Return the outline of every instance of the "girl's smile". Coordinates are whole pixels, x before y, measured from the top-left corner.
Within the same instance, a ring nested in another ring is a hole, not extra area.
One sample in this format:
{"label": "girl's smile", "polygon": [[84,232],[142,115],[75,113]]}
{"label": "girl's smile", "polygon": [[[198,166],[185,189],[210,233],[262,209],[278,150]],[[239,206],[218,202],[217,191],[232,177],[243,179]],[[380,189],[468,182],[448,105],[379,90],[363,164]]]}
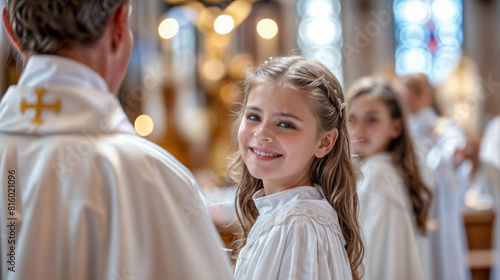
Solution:
{"label": "girl's smile", "polygon": [[283,155],[274,152],[274,151],[267,149],[254,147],[250,147],[250,149],[254,155],[255,158],[259,160],[273,160],[278,158],[282,156]]}

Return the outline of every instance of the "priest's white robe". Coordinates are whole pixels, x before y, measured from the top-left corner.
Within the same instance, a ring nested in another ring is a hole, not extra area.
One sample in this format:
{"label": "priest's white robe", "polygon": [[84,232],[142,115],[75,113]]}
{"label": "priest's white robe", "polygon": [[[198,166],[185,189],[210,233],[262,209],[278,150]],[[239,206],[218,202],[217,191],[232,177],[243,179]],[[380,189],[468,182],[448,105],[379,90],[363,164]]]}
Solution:
{"label": "priest's white robe", "polygon": [[347,254],[344,247],[345,243],[338,220],[337,214],[325,198],[320,187],[300,186],[264,197],[264,189],[259,190],[254,194],[253,199],[259,212],[259,216],[249,234],[245,247],[241,250],[237,260],[235,271],[235,279],[242,280],[250,280],[335,279],[339,280],[352,279],[351,271]]}
{"label": "priest's white robe", "polygon": [[[222,243],[209,217],[191,173],[166,151],[137,135],[114,95],[110,93],[103,78],[85,66],[74,61],[54,56],[33,56],[29,60],[17,86],[10,87],[0,103],[0,186],[1,248],[0,278],[5,280],[22,279],[62,280],[139,279],[233,279],[228,257],[222,250]],[[37,108],[28,107],[38,101],[46,105],[59,104],[59,110],[43,109],[39,116],[41,123],[34,123]]]}
{"label": "priest's white robe", "polygon": [[392,163],[390,155],[386,153],[380,153],[365,159],[361,167],[362,176],[358,183],[358,193],[360,201],[360,223],[365,243],[365,253],[363,261],[365,272],[363,279],[405,280],[424,279],[416,242],[416,224],[411,206],[411,202],[402,178]]}
{"label": "priest's white robe", "polygon": [[453,166],[453,155],[456,149],[465,144],[466,140],[465,135],[457,123],[441,117],[431,108],[424,108],[409,118],[408,121],[417,156],[420,162],[420,171],[425,182],[434,194],[429,215],[429,220],[433,226],[428,228],[428,238],[416,239],[425,278],[431,280],[452,279],[465,280],[471,277],[467,266],[466,255],[468,251],[465,230],[461,213],[465,184],[460,183],[461,175]]}

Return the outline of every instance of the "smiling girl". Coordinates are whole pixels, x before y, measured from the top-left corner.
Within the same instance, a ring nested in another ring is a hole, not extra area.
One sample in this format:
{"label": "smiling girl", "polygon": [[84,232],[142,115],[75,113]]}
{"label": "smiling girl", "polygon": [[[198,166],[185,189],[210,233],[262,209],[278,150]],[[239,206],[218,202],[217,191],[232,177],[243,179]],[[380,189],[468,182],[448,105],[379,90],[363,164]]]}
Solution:
{"label": "smiling girl", "polygon": [[272,59],[250,73],[242,84],[242,99],[235,123],[237,130],[238,152],[234,154],[228,173],[238,186],[236,201],[238,216],[242,229],[242,239],[232,245],[237,259],[234,279],[360,279],[363,248],[357,217],[358,201],[356,190],[356,169],[351,160],[349,136],[347,130],[341,86],[332,73],[320,63],[299,57]]}
{"label": "smiling girl", "polygon": [[397,93],[388,81],[382,79],[367,77],[356,82],[348,91],[348,108],[349,130],[353,139],[354,150],[363,160],[361,168],[364,177],[359,181],[358,190],[360,201],[360,222],[364,237],[366,252],[363,262],[367,279],[408,279],[424,279],[420,260],[428,260],[428,243],[425,238],[427,215],[430,204],[431,192],[422,181],[406,124],[405,116]]}

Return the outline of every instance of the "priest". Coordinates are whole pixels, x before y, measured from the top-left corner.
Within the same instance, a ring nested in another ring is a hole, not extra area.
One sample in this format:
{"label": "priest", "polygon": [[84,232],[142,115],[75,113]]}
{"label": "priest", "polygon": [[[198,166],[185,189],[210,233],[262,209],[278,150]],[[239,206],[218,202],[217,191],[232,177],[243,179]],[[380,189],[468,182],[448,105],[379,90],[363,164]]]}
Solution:
{"label": "priest", "polygon": [[125,75],[132,49],[133,39],[129,24],[129,9],[128,0],[63,1],[5,0],[6,5],[2,12],[5,29],[13,44],[27,63],[18,84],[9,88],[0,103],[0,216],[2,223],[0,230],[0,279],[48,279],[52,280],[107,279],[231,279],[232,275],[228,258],[222,249],[222,243],[208,215],[196,184],[190,172],[168,153],[152,143],[136,135],[115,96]]}

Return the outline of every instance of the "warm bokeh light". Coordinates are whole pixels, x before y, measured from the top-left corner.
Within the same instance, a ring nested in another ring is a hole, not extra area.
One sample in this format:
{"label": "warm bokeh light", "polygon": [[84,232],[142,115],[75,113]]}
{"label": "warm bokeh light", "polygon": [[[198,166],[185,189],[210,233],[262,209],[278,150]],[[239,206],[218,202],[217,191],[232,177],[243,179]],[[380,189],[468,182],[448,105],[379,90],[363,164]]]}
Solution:
{"label": "warm bokeh light", "polygon": [[175,36],[178,32],[179,28],[179,24],[176,19],[171,18],[167,18],[161,22],[158,28],[158,32],[161,38],[166,39],[170,39]]}
{"label": "warm bokeh light", "polygon": [[253,67],[254,67],[254,63],[253,58],[250,54],[246,53],[242,53],[237,55],[231,60],[229,67],[229,73],[232,78],[236,80],[242,79],[244,77],[246,69]]}
{"label": "warm bokeh light", "polygon": [[142,115],[138,116],[134,123],[134,127],[138,135],[145,137],[149,135],[150,135],[153,130],[154,125],[152,119],[147,115]]}
{"label": "warm bokeh light", "polygon": [[250,3],[254,1],[242,0],[238,0],[234,1],[230,4],[224,9],[224,14],[229,15],[233,18],[235,25],[235,26],[239,26],[250,14],[252,10],[252,3]]}
{"label": "warm bokeh light", "polygon": [[210,59],[205,62],[202,67],[202,71],[203,75],[207,80],[216,81],[221,79],[225,74],[225,67],[222,61],[215,59]]}
{"label": "warm bokeh light", "polygon": [[260,36],[265,39],[269,39],[273,38],[277,35],[278,31],[278,27],[275,21],[271,19],[263,19],[258,22],[257,27],[257,31]]}
{"label": "warm bokeh light", "polygon": [[231,83],[229,84],[227,84],[221,88],[220,92],[220,96],[223,101],[227,104],[230,104],[234,102],[236,97],[234,85]]}
{"label": "warm bokeh light", "polygon": [[232,17],[228,15],[219,15],[214,22],[214,30],[219,34],[224,35],[230,33],[233,29],[235,25],[234,21]]}

